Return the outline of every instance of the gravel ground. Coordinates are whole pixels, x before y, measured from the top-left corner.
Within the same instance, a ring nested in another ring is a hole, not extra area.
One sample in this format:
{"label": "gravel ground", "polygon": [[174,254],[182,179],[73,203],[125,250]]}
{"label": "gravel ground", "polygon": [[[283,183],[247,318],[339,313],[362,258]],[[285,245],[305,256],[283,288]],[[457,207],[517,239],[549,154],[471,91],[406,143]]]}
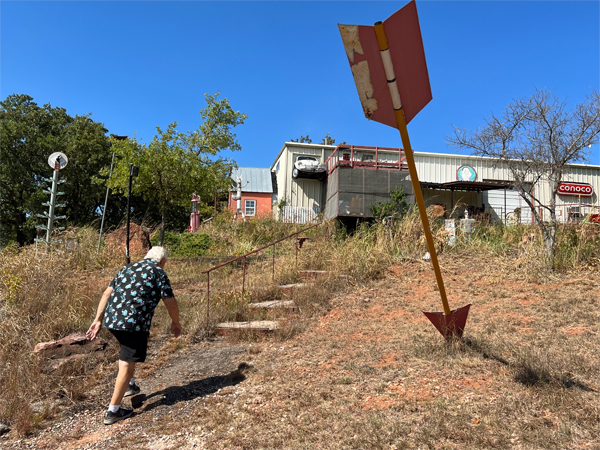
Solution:
{"label": "gravel ground", "polygon": [[45,427],[21,439],[17,439],[13,432],[0,437],[0,449],[10,449],[99,449],[122,448],[123,438],[134,439],[137,444],[145,444],[154,449],[173,448],[176,440],[185,440],[189,448],[204,448],[195,446],[194,440],[189,440],[185,430],[174,436],[154,436],[151,431],[152,422],[170,417],[174,421],[187,419],[186,412],[192,411],[197,404],[208,397],[221,395],[232,390],[244,377],[245,366],[240,364],[247,352],[247,347],[239,345],[229,345],[222,340],[211,343],[204,343],[187,347],[153,363],[151,353],[148,367],[140,366],[142,375],[135,380],[143,390],[140,394],[124,400],[124,406],[134,406],[135,414],[131,419],[106,427],[102,422],[104,412],[112,391],[112,385],[99,386],[87,395],[86,399],[73,405],[59,402],[55,406],[58,410],[56,416],[46,423]]}

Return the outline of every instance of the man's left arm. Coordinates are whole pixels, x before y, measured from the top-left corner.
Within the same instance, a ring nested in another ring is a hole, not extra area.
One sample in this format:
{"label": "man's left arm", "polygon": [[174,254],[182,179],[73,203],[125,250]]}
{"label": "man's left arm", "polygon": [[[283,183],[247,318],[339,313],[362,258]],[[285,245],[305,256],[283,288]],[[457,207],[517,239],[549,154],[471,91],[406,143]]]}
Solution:
{"label": "man's left arm", "polygon": [[171,330],[174,336],[178,338],[182,331],[179,319],[179,308],[171,287],[170,281],[164,269],[162,272],[161,289],[161,296],[171,318],[172,322],[171,326]]}

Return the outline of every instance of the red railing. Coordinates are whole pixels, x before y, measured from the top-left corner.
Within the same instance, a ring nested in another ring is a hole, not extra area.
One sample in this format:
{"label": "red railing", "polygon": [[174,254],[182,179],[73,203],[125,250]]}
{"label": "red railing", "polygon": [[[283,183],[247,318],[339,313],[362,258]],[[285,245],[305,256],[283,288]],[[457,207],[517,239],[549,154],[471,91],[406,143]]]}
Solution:
{"label": "red railing", "polygon": [[[337,146],[325,163],[328,176],[339,166],[354,168],[355,167],[362,167],[378,169],[381,168],[403,170],[403,163],[405,160],[405,156],[402,156],[402,149],[398,148],[379,147],[359,146],[341,144]],[[355,160],[355,151],[359,152],[362,150],[375,151],[375,159],[363,161]],[[380,161],[380,155],[379,151],[394,152],[398,152],[398,162],[384,162]],[[346,151],[350,151],[349,155]],[[348,155],[347,159],[344,155]]]}
{"label": "red railing", "polygon": [[[316,227],[322,224],[318,223],[310,226],[257,249],[210,268],[202,272],[202,273],[207,275],[207,327],[209,322],[210,300],[210,273],[215,270],[231,264],[242,259],[242,268],[243,272],[242,283],[242,299],[244,298],[245,290],[246,266],[246,258],[251,255],[256,254],[270,247],[273,247],[272,258],[272,279],[275,280],[275,245],[309,230],[315,227],[315,242],[317,237],[317,232]],[[304,237],[296,238],[296,264],[297,266],[298,253],[304,242],[308,238]]]}

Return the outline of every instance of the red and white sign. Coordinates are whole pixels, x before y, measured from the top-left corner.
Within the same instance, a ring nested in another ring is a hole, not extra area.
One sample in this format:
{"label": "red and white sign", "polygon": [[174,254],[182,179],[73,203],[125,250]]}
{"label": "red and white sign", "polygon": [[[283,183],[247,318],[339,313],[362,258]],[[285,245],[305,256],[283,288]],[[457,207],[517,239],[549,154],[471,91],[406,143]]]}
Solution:
{"label": "red and white sign", "polygon": [[[397,88],[407,125],[425,105],[431,101],[432,96],[427,67],[415,1],[412,1],[388,18],[383,23],[389,47],[389,53],[396,79]],[[375,31],[373,26],[344,25],[338,24],[342,39],[352,71],[365,116],[369,119],[396,128],[398,127],[395,116],[393,102],[388,85],[388,81]]]}
{"label": "red and white sign", "polygon": [[593,187],[589,184],[569,182],[565,182],[560,184],[558,188],[558,194],[563,195],[570,196],[574,196],[591,197],[593,194]]}

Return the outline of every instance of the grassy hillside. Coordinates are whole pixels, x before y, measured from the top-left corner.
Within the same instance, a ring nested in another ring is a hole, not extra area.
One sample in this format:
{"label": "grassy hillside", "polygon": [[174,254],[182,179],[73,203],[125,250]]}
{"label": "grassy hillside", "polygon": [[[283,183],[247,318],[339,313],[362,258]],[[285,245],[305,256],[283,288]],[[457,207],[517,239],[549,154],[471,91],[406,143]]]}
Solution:
{"label": "grassy hillside", "polygon": [[[75,402],[82,398],[88,387],[106,379],[117,358],[115,346],[102,355],[94,355],[50,373],[44,372],[39,361],[31,353],[36,343],[60,338],[72,332],[88,330],[102,292],[124,262],[124,257],[105,247],[96,253],[97,234],[92,229],[72,229],[64,236],[79,242],[74,249],[57,248],[47,256],[35,247],[4,249],[0,255],[0,423],[8,424],[24,436],[53,414],[50,400],[58,395]],[[297,297],[301,313],[279,330],[276,338],[280,340],[292,339],[332,307],[332,298],[344,292],[354,292],[385,276],[387,267],[418,267],[429,265],[421,259],[426,250],[417,215],[410,215],[392,226],[362,225],[352,234],[332,223],[306,233],[310,238],[296,256],[294,239],[280,244],[275,248],[275,271],[272,249],[247,259],[242,297],[242,266],[229,266],[211,273],[211,304],[206,304],[206,277],[201,272],[211,266],[211,261],[195,258],[190,248],[184,248],[186,257],[174,258],[166,268],[181,306],[181,313],[185,334],[184,346],[212,337],[214,324],[226,320],[248,320],[262,317],[247,307],[248,302],[281,297],[278,284],[298,281],[298,269],[330,270],[331,276]],[[455,247],[447,246],[443,228],[440,223],[433,231],[443,266],[475,256],[498,276],[518,276],[523,283],[551,284],[555,278],[572,274],[576,278],[597,277],[600,260],[599,228],[592,224],[561,227],[557,242],[557,253],[554,270],[549,270],[544,262],[544,248],[535,228],[523,225],[509,227],[480,225],[469,239],[459,233]],[[299,230],[304,226],[283,224],[269,220],[258,220],[235,224],[228,220],[218,219],[199,230],[207,237],[200,253],[207,256],[241,255]],[[543,352],[543,347],[513,354],[513,366],[523,368],[523,377],[544,376],[543,359],[532,360],[528,352]],[[457,358],[457,351],[427,342],[411,344],[412,352],[420,352],[427,357]],[[500,344],[492,338],[472,341],[468,350],[495,355]],[[159,306],[154,319],[153,336],[168,334],[169,322],[166,310]],[[568,299],[552,298],[557,309],[568,309]],[[560,354],[570,349],[564,348],[551,358],[571,357]],[[104,330],[100,336],[110,341],[108,333]],[[533,361],[534,368],[527,368],[527,360]],[[476,270],[464,267],[455,270]]]}

